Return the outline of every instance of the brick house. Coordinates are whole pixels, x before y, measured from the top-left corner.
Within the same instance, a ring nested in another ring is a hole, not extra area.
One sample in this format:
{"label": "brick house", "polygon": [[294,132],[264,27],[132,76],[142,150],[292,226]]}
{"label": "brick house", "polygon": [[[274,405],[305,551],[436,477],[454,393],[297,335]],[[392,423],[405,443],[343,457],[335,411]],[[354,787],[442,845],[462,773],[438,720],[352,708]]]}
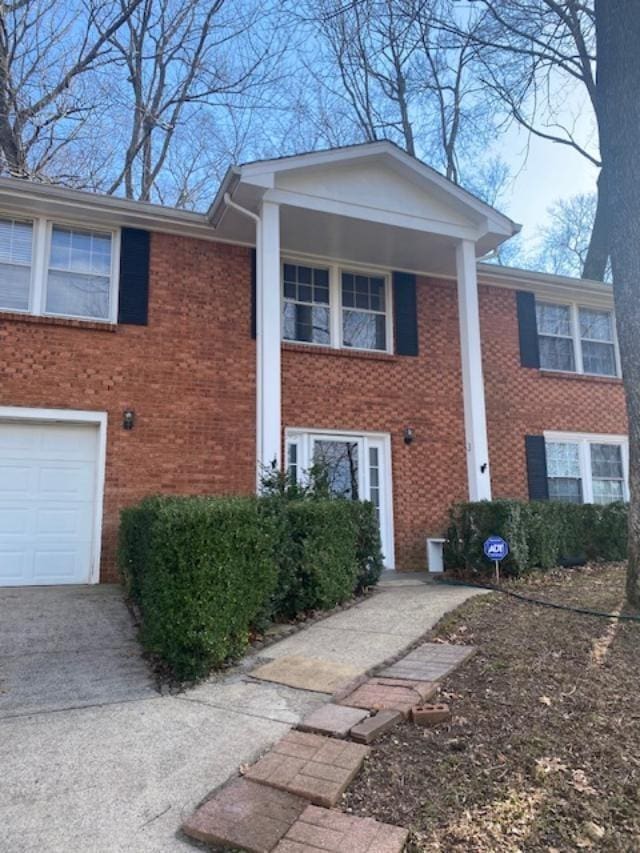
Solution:
{"label": "brick house", "polygon": [[378,506],[386,564],[404,571],[426,567],[426,540],[442,537],[453,501],[502,497],[603,501],[627,497],[627,427],[610,288],[602,284],[499,267],[478,261],[518,231],[518,225],[390,144],[382,142],[255,163],[231,169],[206,215],[10,179],[0,179],[0,585],[114,582],[119,509],[151,493],[238,494],[254,492],[261,468],[274,461],[299,477],[318,458],[328,465],[336,492],[372,500]]}

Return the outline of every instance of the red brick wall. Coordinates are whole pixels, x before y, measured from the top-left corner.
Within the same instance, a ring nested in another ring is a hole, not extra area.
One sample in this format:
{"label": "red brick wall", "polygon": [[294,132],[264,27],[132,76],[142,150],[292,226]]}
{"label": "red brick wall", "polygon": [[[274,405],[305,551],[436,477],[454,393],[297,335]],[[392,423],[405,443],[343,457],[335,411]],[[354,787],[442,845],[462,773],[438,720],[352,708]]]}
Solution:
{"label": "red brick wall", "polygon": [[[151,244],[149,326],[120,326],[110,332],[97,325],[27,318],[19,319],[0,318],[0,405],[98,410],[109,412],[101,580],[116,580],[115,551],[119,509],[150,493],[247,493],[254,489],[255,423],[255,343],[250,336],[250,270],[248,249],[153,233]],[[122,411],[129,408],[136,410],[136,426],[130,433],[121,429]]]}
{"label": "red brick wall", "polygon": [[[418,282],[419,357],[368,354],[285,345],[283,352],[283,426],[390,433],[392,446],[393,506],[397,568],[402,569],[425,569],[425,536],[440,535],[446,522],[447,509],[452,502],[466,498],[467,488],[456,290],[455,283],[424,279]],[[416,440],[408,447],[402,440],[405,426],[414,427]]]}
{"label": "red brick wall", "polygon": [[493,497],[524,498],[528,496],[525,449],[525,434],[540,434],[546,430],[619,434],[627,434],[627,425],[622,380],[549,373],[520,366],[516,302],[516,291],[481,285],[479,294],[484,373]]}

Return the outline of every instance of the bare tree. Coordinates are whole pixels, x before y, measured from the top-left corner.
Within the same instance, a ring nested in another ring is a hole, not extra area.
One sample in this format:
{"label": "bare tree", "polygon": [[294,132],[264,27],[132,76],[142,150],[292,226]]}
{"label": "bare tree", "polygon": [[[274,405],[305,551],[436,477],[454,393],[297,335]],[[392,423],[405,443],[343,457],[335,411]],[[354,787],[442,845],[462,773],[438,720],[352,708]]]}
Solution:
{"label": "bare tree", "polygon": [[[121,95],[129,133],[122,164],[107,189],[111,194],[123,190],[127,197],[150,201],[174,147],[179,146],[188,160],[183,165],[173,201],[186,204],[191,194],[186,176],[193,180],[198,168],[194,158],[204,154],[203,148],[194,137],[194,125],[200,124],[203,114],[228,107],[231,99],[238,101],[252,91],[257,91],[264,82],[261,72],[264,61],[270,54],[269,45],[252,43],[250,36],[258,18],[258,4],[229,3],[224,0],[143,0],[123,28],[109,37],[126,71],[126,83]],[[189,153],[176,137],[186,135],[191,143]],[[169,193],[157,193],[165,202]],[[237,103],[238,109],[248,106]],[[123,6],[128,0],[118,0]]]}
{"label": "bare tree", "polygon": [[538,250],[535,256],[535,264],[538,269],[556,274],[580,277],[587,257],[597,205],[597,197],[595,193],[577,194],[570,198],[556,201],[548,210],[548,221],[541,231]]}
{"label": "bare tree", "polygon": [[[598,141],[599,109],[596,81],[596,51],[593,0],[470,0],[472,12],[442,25],[458,33],[467,33],[477,47],[477,56],[482,68],[481,75],[488,88],[499,98],[510,117],[535,136],[569,147],[596,167],[601,168]],[[607,173],[603,168],[599,174],[597,204],[591,236],[581,272],[584,277],[602,280],[605,276],[608,261],[607,194]]]}
{"label": "bare tree", "polygon": [[84,78],[107,58],[110,39],[131,16],[142,0],[124,0],[116,7],[107,0],[88,0],[63,6],[55,0],[15,0],[0,4],[0,163],[3,170],[14,176],[63,181],[69,183],[84,183],[89,170],[78,146],[78,162],[64,155],[80,136],[94,104],[85,97]]}
{"label": "bare tree", "polygon": [[455,15],[455,0],[361,0],[346,4],[340,0],[323,0],[308,7],[305,20],[311,20],[314,33],[326,50],[331,69],[323,78],[326,88],[349,109],[360,139],[371,141],[381,138],[391,138],[413,155],[422,156],[441,169],[452,181],[465,183],[476,169],[477,155],[495,130],[494,113],[485,88],[475,74],[474,56],[477,48],[469,33],[441,23]]}
{"label": "bare tree", "polygon": [[597,93],[603,166],[609,177],[611,192],[607,194],[610,248],[617,327],[629,425],[629,483],[630,489],[628,566],[626,592],[629,605],[640,609],[640,271],[640,172],[637,153],[640,145],[640,51],[640,5],[634,0],[595,0],[598,52]]}

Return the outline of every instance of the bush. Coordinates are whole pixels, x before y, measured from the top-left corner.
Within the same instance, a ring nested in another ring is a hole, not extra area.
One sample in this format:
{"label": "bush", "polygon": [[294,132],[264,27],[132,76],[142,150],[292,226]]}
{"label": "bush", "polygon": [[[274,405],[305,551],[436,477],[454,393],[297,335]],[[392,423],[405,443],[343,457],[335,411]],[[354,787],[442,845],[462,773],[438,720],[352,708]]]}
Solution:
{"label": "bush", "polygon": [[499,535],[509,543],[510,555],[500,564],[504,574],[518,577],[533,568],[547,569],[559,565],[574,565],[584,561],[611,561],[625,559],[627,544],[627,506],[621,503],[602,505],[585,504],[581,505],[557,502],[526,502],[511,500],[498,500],[457,504],[452,508],[444,552],[446,568],[458,572],[471,572],[485,576],[493,574],[493,564],[483,556],[483,541],[490,535]]}
{"label": "bush", "polygon": [[140,638],[147,649],[161,656],[180,679],[196,678],[244,650],[251,627],[263,628],[275,616],[293,617],[306,610],[331,608],[378,580],[382,565],[378,528],[373,505],[318,497],[297,491],[256,498],[202,498],[152,497],[122,511],[119,544],[119,565],[128,593],[141,606],[143,625]]}
{"label": "bush", "polygon": [[[157,498],[144,501],[139,507],[124,510],[120,550],[123,572],[130,578],[129,587],[140,602],[143,618],[141,638],[145,648],[160,655],[177,677],[183,679],[200,677],[228,658],[239,654],[246,646],[251,625],[275,587],[277,574],[273,559],[275,530],[256,498],[195,498]],[[134,542],[135,533],[143,535]]]}

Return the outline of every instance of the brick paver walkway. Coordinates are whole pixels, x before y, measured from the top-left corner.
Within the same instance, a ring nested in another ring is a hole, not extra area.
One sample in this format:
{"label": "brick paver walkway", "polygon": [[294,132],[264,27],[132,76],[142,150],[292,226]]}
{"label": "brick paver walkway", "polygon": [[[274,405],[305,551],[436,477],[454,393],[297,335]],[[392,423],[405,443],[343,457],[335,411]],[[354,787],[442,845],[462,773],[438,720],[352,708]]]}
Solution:
{"label": "brick paver walkway", "polygon": [[413,706],[429,700],[437,693],[437,686],[431,682],[422,682],[408,679],[373,677],[360,686],[352,693],[341,700],[341,704],[373,710],[398,710],[406,718]]}
{"label": "brick paver walkway", "polygon": [[433,643],[424,643],[399,660],[391,666],[380,672],[380,676],[421,681],[439,681],[450,674],[476,652],[476,647]]}
{"label": "brick paver walkway", "polygon": [[315,804],[329,807],[335,805],[360,768],[369,748],[360,744],[341,741],[314,734],[292,731],[274,745],[272,750],[245,771],[245,778],[289,792],[302,797]]}
{"label": "brick paver walkway", "polygon": [[285,835],[309,804],[305,800],[285,792],[244,780],[239,779],[226,786],[195,811],[183,825],[183,830],[191,837],[209,844],[240,848],[255,853],[269,853]]}
{"label": "brick paver walkway", "polygon": [[408,835],[407,830],[387,824],[380,823],[370,818],[362,818],[346,815],[336,811],[309,806],[276,847],[274,853],[316,853],[320,851],[327,853],[401,853]]}

